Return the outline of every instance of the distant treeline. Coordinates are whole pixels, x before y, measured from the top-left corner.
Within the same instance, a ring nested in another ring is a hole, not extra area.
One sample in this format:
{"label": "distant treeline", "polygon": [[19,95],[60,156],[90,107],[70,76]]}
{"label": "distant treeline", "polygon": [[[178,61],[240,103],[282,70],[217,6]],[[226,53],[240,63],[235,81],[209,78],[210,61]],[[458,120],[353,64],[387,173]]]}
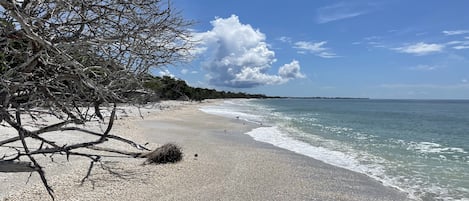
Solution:
{"label": "distant treeline", "polygon": [[191,100],[200,101],[206,99],[212,99],[235,98],[274,98],[276,97],[271,97],[261,94],[249,94],[241,92],[218,91],[213,89],[194,87],[189,86],[184,80],[177,79],[167,76],[160,77],[156,76],[150,76],[144,83],[144,87],[152,91],[156,92],[160,99],[165,100]]}
{"label": "distant treeline", "polygon": [[289,98],[302,99],[362,99],[366,100],[371,98],[352,97],[291,97]]}

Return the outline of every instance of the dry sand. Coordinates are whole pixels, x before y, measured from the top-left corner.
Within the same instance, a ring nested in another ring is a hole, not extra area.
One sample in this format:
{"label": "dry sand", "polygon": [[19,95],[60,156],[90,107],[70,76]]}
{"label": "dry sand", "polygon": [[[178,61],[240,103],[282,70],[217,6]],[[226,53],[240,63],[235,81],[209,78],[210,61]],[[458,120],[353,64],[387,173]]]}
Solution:
{"label": "dry sand", "polygon": [[[80,185],[80,181],[86,173],[89,162],[83,159],[73,160],[69,162],[62,159],[54,163],[45,163],[47,176],[58,200],[319,200],[355,200],[359,201],[374,200],[406,200],[406,196],[394,189],[386,187],[367,176],[329,165],[313,159],[254,140],[244,133],[256,127],[234,119],[228,119],[203,113],[197,109],[200,105],[186,104],[176,104],[171,109],[157,112],[153,110],[144,111],[145,120],[131,116],[117,121],[113,132],[142,143],[149,142],[149,147],[154,148],[168,142],[175,142],[184,148],[184,160],[176,164],[156,165],[141,165],[144,159],[134,159],[110,157],[104,158],[102,165],[97,165],[88,180]],[[50,199],[41,183],[37,180],[37,174],[33,174],[30,183],[26,184],[28,173],[0,173],[0,199],[4,196],[3,200],[45,200]],[[118,144],[108,144],[112,147],[122,147]]]}

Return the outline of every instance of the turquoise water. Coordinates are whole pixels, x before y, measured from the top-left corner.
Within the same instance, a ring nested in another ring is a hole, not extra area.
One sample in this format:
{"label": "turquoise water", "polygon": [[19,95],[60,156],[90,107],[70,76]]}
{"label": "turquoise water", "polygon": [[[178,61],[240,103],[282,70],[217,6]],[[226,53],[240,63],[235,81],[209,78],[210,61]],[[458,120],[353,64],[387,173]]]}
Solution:
{"label": "turquoise water", "polygon": [[410,198],[418,200],[469,200],[469,101],[421,100],[328,100],[306,99],[272,99],[268,100],[230,100],[219,106],[209,106],[201,109],[206,112],[257,123],[263,126],[247,133],[257,140],[265,142],[309,156],[330,164],[366,174],[382,182],[386,185],[395,187],[408,193]]}

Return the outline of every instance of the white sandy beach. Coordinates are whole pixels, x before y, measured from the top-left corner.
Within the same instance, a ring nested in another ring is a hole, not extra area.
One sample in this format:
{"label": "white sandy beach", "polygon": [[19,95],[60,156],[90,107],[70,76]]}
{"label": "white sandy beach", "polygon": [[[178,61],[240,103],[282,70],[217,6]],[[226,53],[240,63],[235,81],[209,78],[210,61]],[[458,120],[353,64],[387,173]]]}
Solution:
{"label": "white sandy beach", "polygon": [[[50,183],[58,200],[332,200],[397,200],[406,200],[406,196],[394,189],[386,187],[367,176],[329,165],[313,159],[254,140],[244,133],[256,127],[235,119],[228,119],[203,113],[199,110],[200,104],[171,102],[165,105],[172,108],[161,111],[157,108],[142,110],[143,120],[136,114],[121,115],[112,132],[143,144],[148,142],[148,147],[153,148],[168,142],[174,142],[182,147],[185,155],[183,161],[175,164],[155,165],[142,165],[144,159],[105,157],[101,165],[96,165],[89,179],[81,185],[80,181],[87,172],[89,161],[81,158],[75,158],[68,163],[62,156],[57,156],[52,164],[48,158],[41,159]],[[27,184],[29,173],[0,173],[0,200],[46,200],[50,198],[35,172]],[[108,147],[123,147],[123,144],[109,142]],[[213,102],[204,104],[216,104],[217,100]]]}

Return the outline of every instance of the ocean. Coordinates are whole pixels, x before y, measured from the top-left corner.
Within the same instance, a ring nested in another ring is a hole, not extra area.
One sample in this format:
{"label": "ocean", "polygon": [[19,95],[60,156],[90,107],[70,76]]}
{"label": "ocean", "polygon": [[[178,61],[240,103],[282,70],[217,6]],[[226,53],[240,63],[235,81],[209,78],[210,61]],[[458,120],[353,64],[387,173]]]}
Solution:
{"label": "ocean", "polygon": [[223,104],[207,106],[200,109],[204,112],[255,123],[262,126],[247,133],[256,140],[272,144],[279,147],[320,160],[329,164],[365,174],[381,182],[387,186],[391,186],[408,193],[410,198],[417,200],[460,200],[469,201],[469,101],[463,100],[383,100],[349,99],[257,99],[255,100],[226,100]]}

